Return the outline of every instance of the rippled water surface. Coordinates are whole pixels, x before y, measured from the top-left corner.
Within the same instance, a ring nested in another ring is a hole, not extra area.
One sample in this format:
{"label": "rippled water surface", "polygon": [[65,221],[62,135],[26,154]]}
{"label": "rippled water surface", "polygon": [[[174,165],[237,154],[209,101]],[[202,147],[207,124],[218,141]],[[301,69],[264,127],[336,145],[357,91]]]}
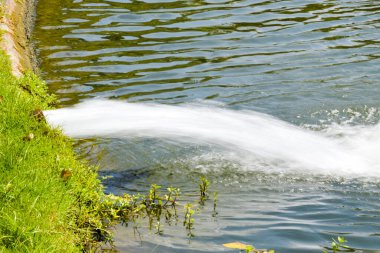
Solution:
{"label": "rippled water surface", "polygon": [[[90,99],[103,98],[137,103],[183,105],[210,104],[230,110],[260,111],[311,131],[323,132],[326,138],[335,139],[356,134],[363,128],[378,124],[380,117],[380,2],[376,0],[239,0],[234,1],[218,0],[152,0],[140,1],[118,0],[39,0],[34,39],[41,66],[41,73],[52,91],[58,95],[62,106],[71,106]],[[247,153],[239,153],[231,160],[223,147],[202,143],[185,144],[181,141],[153,136],[126,138],[103,138],[81,141],[80,150],[89,152],[87,158],[99,163],[103,174],[115,176],[106,182],[108,190],[115,193],[145,191],[150,183],[179,186],[185,192],[191,192],[197,188],[197,177],[203,172],[212,182],[212,191],[219,191],[218,216],[212,218],[212,202],[196,217],[195,238],[189,240],[182,226],[164,227],[164,236],[158,236],[141,225],[141,239],[132,229],[118,228],[116,235],[118,249],[124,252],[212,252],[228,251],[220,245],[232,241],[251,243],[260,248],[273,248],[281,252],[321,252],[333,236],[345,235],[349,245],[365,252],[380,252],[380,180],[361,173],[360,178],[340,173],[300,172],[291,171],[280,161],[250,163],[248,167],[237,159],[246,160]],[[266,172],[265,167],[278,167],[275,172]],[[379,133],[373,135],[373,141],[378,140]]]}

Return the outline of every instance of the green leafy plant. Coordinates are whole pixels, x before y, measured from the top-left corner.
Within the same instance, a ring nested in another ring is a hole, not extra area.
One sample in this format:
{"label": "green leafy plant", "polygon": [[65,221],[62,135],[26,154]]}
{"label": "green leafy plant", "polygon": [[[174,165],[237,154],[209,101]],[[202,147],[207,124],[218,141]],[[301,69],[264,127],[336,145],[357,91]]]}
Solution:
{"label": "green leafy plant", "polygon": [[[174,221],[177,225],[179,218],[177,211],[177,206],[184,206],[183,218],[184,216],[183,225],[187,232],[189,238],[194,237],[193,231],[194,227],[194,215],[200,203],[198,202],[183,204],[179,203],[179,198],[181,195],[179,188],[169,187],[164,192],[161,186],[154,184],[152,184],[146,195],[141,194],[131,195],[126,194],[122,196],[117,196],[110,194],[103,197],[101,210],[99,212],[108,220],[107,223],[111,226],[120,222],[126,225],[132,222],[134,224],[140,220],[147,219],[149,227],[149,229],[156,229],[156,234],[161,235],[163,234],[163,227],[162,218],[165,218],[166,223],[170,225]],[[203,201],[202,206],[206,199],[207,193],[210,183],[206,178],[202,177],[201,178],[200,188]],[[216,205],[217,193],[214,193],[214,212],[216,212]],[[189,196],[195,196],[190,194]]]}
{"label": "green leafy plant", "polygon": [[193,216],[195,212],[196,211],[192,209],[192,204],[189,203],[184,206],[185,210],[185,216],[183,224],[188,232],[188,237],[193,237],[194,235],[192,232],[194,224],[194,220]]}
{"label": "green leafy plant", "polygon": [[208,190],[210,183],[204,176],[201,176],[200,178],[200,182],[199,186],[200,190],[200,204],[203,205],[206,199],[207,201],[208,197]]}
{"label": "green leafy plant", "polygon": [[252,246],[254,245],[247,245],[245,251],[247,252],[245,253],[250,253],[254,251],[256,249]]}
{"label": "green leafy plant", "polygon": [[329,247],[325,247],[325,250],[323,250],[323,253],[334,252],[352,252],[356,251],[352,248],[346,245],[347,240],[343,237],[338,236],[335,240],[333,237],[331,244],[331,248]]}

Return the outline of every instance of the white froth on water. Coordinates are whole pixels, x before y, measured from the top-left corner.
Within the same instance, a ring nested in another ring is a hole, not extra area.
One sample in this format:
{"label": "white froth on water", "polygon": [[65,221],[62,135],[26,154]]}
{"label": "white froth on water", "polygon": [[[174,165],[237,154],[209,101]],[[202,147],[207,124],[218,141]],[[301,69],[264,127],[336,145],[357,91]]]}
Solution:
{"label": "white froth on water", "polygon": [[[93,100],[79,104],[74,107],[48,111],[44,112],[50,125],[62,127],[66,134],[75,138],[92,137],[105,137],[128,138],[139,137],[162,138],[191,143],[201,143],[222,146],[238,155],[239,161],[251,169],[255,169],[255,161],[263,161],[267,164],[278,165],[281,169],[309,171],[313,173],[334,174],[366,176],[380,176],[380,129],[378,125],[372,126],[361,126],[351,127],[338,125],[320,132],[313,131],[292,125],[268,115],[251,111],[241,111],[219,108],[211,106],[180,106],[149,104],[141,104],[99,100]],[[267,166],[272,169],[277,166]]]}

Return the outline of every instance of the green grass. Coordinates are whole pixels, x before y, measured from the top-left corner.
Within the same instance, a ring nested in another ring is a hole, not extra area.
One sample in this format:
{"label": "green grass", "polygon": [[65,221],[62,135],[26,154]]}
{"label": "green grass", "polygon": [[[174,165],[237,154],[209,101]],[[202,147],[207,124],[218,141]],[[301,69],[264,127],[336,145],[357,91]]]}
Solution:
{"label": "green grass", "polygon": [[[32,114],[35,109],[48,109],[54,98],[46,94],[46,85],[33,74],[27,74],[18,80],[12,75],[8,58],[4,52],[0,50],[0,252],[78,252],[94,241],[93,234],[94,229],[103,229],[101,213],[98,212],[103,194],[102,187],[95,170],[82,162],[78,161],[73,149],[71,140],[67,138],[57,129],[52,129],[42,120],[35,119]],[[61,176],[62,170],[70,170],[72,175],[66,182]],[[31,134],[35,136],[31,139],[26,136]]]}

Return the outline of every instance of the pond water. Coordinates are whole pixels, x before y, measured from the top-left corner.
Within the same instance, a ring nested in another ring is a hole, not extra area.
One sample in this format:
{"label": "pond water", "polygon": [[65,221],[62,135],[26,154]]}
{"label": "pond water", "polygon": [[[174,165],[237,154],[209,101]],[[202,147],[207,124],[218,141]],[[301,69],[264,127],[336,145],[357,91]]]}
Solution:
{"label": "pond water", "polygon": [[197,191],[199,175],[205,175],[211,182],[211,192],[218,191],[217,216],[213,215],[212,199],[195,216],[194,238],[189,238],[181,223],[171,226],[164,224],[162,236],[148,230],[143,220],[137,230],[120,226],[116,230],[116,245],[120,252],[237,252],[223,248],[222,243],[237,241],[254,245],[258,248],[272,248],[280,252],[320,252],[335,236],[344,235],[350,246],[360,252],[380,252],[380,124],[380,4],[375,0],[182,0],[59,0],[39,0],[37,20],[33,37],[40,61],[41,74],[61,102],[62,109],[49,113],[50,121],[63,125],[65,132],[78,139],[78,151],[100,167],[101,174],[114,176],[104,182],[108,191],[116,194],[146,192],[151,183],[180,187],[185,194]]}

